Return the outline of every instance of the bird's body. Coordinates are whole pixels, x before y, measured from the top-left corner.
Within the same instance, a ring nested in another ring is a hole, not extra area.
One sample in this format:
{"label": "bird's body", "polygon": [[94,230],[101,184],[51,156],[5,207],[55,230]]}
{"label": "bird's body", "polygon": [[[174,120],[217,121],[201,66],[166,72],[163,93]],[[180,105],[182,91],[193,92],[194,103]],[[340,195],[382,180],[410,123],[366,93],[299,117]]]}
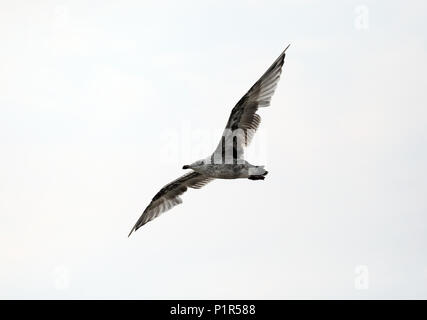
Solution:
{"label": "bird's body", "polygon": [[238,102],[232,110],[219,144],[213,154],[206,158],[184,166],[183,169],[191,169],[192,171],[171,182],[163,187],[154,197],[134,226],[129,234],[136,230],[162,213],[183,202],[180,197],[188,188],[198,189],[215,179],[236,179],[243,178],[253,180],[263,180],[268,173],[263,166],[255,166],[244,160],[243,151],[249,144],[261,121],[260,116],[256,113],[259,107],[268,107],[280,77],[281,71],[288,46],[263,75]]}
{"label": "bird's body", "polygon": [[204,164],[194,169],[193,170],[208,177],[219,179],[229,179],[248,178],[252,176],[262,176],[267,174],[267,172],[264,168],[264,166],[256,166],[245,161],[241,164]]}

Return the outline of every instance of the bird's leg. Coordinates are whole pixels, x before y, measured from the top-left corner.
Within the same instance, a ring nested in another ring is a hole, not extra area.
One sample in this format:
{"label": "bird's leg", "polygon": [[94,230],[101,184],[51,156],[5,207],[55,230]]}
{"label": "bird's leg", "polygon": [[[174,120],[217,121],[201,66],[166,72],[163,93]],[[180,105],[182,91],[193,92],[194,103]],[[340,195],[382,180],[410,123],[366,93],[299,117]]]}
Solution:
{"label": "bird's leg", "polygon": [[248,179],[253,180],[264,180],[265,178],[265,176],[263,175],[250,175],[248,178]]}
{"label": "bird's leg", "polygon": [[253,180],[264,180],[266,175],[268,174],[268,171],[265,170],[263,174],[250,175],[248,178],[248,179]]}

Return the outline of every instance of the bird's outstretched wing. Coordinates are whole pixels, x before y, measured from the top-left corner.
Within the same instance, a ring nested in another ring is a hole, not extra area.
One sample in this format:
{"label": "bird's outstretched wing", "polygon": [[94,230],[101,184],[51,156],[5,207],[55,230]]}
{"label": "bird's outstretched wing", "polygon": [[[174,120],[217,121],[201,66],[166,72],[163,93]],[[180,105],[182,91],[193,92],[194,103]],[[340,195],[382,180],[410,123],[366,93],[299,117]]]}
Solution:
{"label": "bird's outstretched wing", "polygon": [[187,191],[187,187],[199,189],[214,179],[193,171],[184,175],[164,186],[154,197],[134,226],[128,236],[130,236],[134,230],[135,231],[148,222],[154,219],[164,212],[183,202],[180,196]]}
{"label": "bird's outstretched wing", "polygon": [[211,157],[211,162],[216,163],[232,163],[237,159],[243,159],[243,148],[247,146],[250,142],[261,121],[261,117],[256,113],[259,107],[268,107],[280,77],[282,67],[284,63],[285,53],[289,46],[289,44],[285,49],[269,68],[261,77],[238,102],[232,110],[221,139],[216,149]]}

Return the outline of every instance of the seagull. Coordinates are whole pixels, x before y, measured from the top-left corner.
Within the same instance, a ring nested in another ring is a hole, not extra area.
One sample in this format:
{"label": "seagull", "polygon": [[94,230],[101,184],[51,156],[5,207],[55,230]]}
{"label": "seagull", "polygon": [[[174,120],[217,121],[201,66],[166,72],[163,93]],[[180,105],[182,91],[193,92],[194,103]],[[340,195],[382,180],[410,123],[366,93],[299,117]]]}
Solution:
{"label": "seagull", "polygon": [[215,179],[236,179],[241,178],[253,180],[264,180],[268,172],[261,166],[255,166],[244,160],[244,148],[248,146],[261,121],[261,117],[257,114],[258,108],[269,106],[279,80],[288,45],[285,49],[261,77],[237,103],[232,110],[220,141],[213,154],[206,158],[184,166],[183,169],[191,169],[192,171],[167,184],[153,197],[151,202],[146,208],[131,230],[128,236],[150,221],[182,202],[181,195],[186,192],[188,188],[199,189]]}

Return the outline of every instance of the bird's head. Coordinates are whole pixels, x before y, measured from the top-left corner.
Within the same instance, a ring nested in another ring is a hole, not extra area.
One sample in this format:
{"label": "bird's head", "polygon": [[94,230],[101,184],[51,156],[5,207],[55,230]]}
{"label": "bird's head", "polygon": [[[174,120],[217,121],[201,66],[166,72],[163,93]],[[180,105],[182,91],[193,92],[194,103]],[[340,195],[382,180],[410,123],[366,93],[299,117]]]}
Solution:
{"label": "bird's head", "polygon": [[198,160],[200,161],[197,161],[189,165],[185,165],[184,164],[183,169],[195,169],[203,165],[204,165],[204,161],[202,160]]}

